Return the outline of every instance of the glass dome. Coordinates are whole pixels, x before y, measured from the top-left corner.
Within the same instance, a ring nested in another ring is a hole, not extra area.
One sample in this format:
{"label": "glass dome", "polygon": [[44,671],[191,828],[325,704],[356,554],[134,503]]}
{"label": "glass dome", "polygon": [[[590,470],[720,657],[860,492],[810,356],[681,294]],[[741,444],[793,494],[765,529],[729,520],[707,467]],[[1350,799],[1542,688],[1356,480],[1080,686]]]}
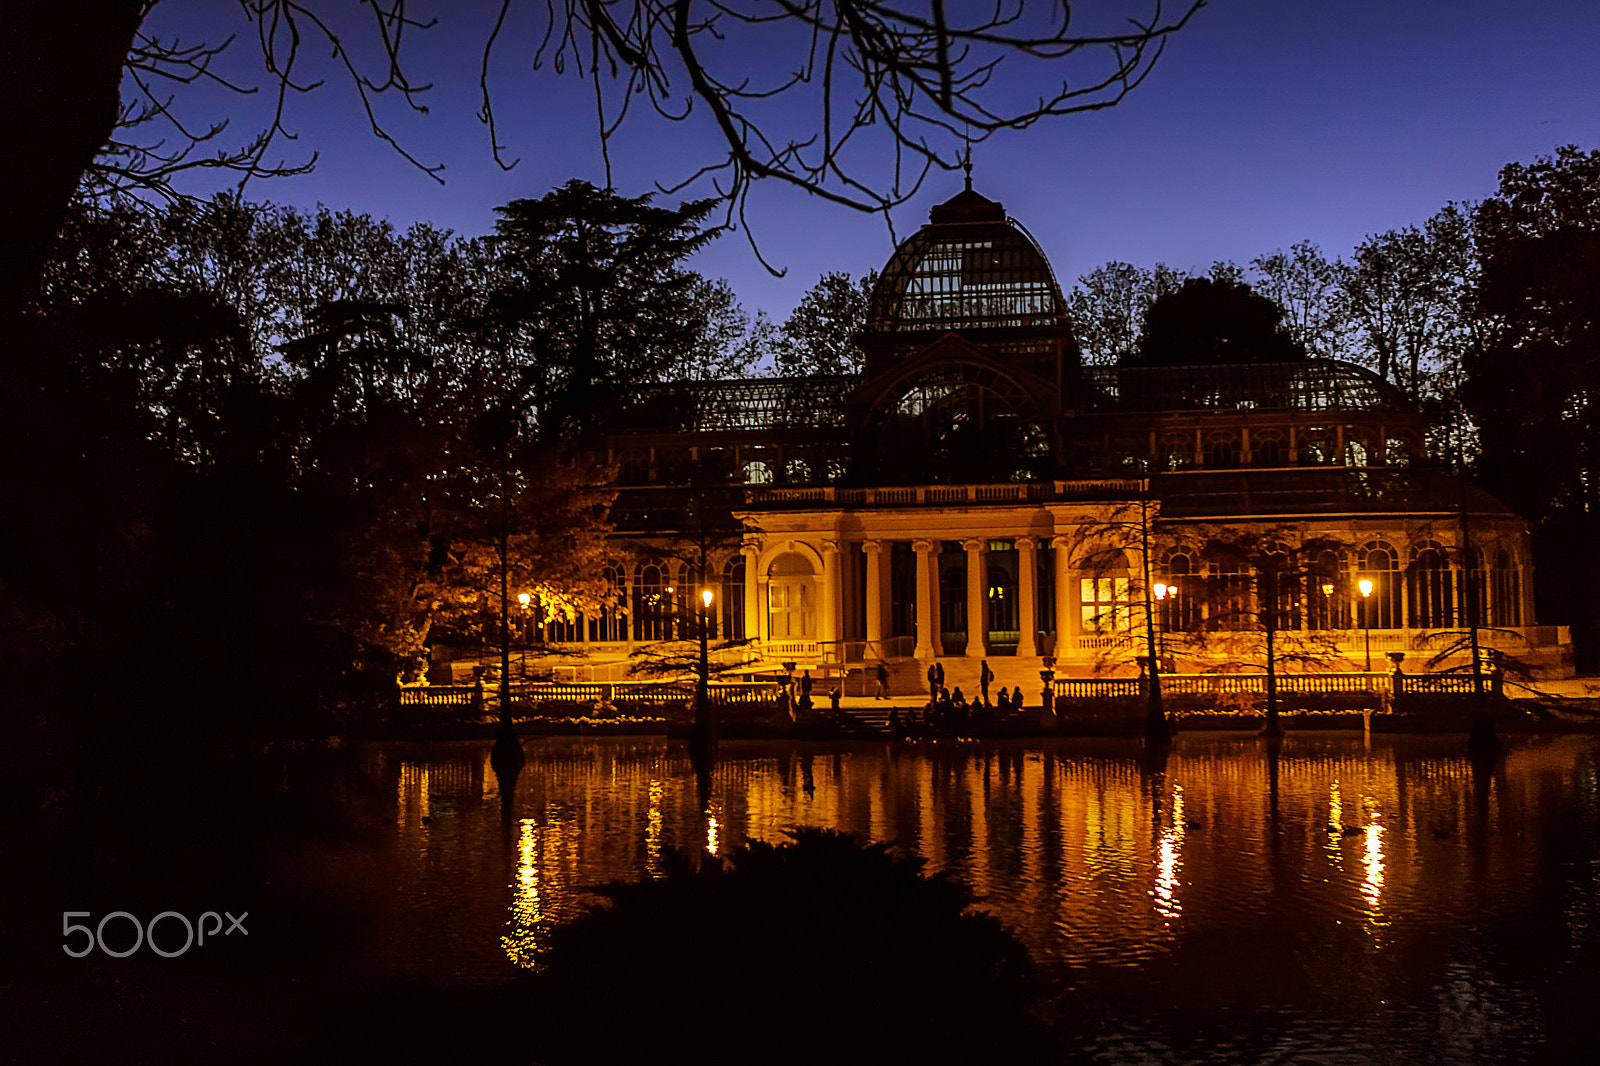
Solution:
{"label": "glass dome", "polygon": [[901,244],[887,264],[872,294],[867,331],[952,331],[976,329],[1057,327],[1065,323],[1066,305],[1047,259],[1027,233],[1005,216],[1003,206],[968,190],[932,210],[931,222]]}

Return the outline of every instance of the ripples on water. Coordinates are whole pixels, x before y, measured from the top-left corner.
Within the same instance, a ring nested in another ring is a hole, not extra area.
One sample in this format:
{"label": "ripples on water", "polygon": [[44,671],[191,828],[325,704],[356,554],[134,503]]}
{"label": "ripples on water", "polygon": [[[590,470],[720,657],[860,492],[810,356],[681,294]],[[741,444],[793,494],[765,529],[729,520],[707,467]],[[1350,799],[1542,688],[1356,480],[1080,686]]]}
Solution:
{"label": "ripples on water", "polygon": [[595,902],[586,885],[658,875],[669,847],[725,852],[747,838],[778,840],[794,825],[820,825],[899,844],[964,882],[1026,941],[1058,989],[1056,1007],[1084,1059],[1109,1062],[1498,1062],[1561,1057],[1592,1009],[1600,884],[1600,810],[1595,742],[1584,738],[1521,741],[1494,775],[1476,779],[1457,738],[1386,738],[1302,733],[1274,750],[1252,736],[1183,737],[1159,773],[1122,742],[855,744],[727,744],[704,808],[682,747],[651,739],[533,740],[506,818],[483,744],[379,745],[368,768],[393,798],[396,825],[369,862],[389,895],[383,965],[392,972],[490,979],[528,963],[549,927]]}

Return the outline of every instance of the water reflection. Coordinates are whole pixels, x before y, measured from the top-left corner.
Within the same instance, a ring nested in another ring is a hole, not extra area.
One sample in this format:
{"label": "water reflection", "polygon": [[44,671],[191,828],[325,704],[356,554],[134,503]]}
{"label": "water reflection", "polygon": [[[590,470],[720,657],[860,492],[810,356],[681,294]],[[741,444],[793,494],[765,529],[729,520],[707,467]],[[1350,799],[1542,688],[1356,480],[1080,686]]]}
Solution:
{"label": "water reflection", "polygon": [[[1060,991],[1115,1013],[1130,1003],[1162,1002],[1181,1016],[1235,1018],[1242,1003],[1277,1018],[1269,1027],[1292,1043],[1310,1033],[1328,1033],[1323,1051],[1372,1040],[1400,1055],[1413,1039],[1423,1058],[1436,1058],[1428,1030],[1472,1048],[1505,1051],[1532,993],[1516,979],[1548,964],[1589,979],[1600,920],[1600,793],[1595,742],[1580,738],[1526,742],[1512,749],[1493,780],[1479,780],[1451,741],[1311,734],[1291,737],[1271,751],[1251,737],[1183,737],[1160,768],[1118,742],[723,745],[715,775],[698,786],[684,750],[656,740],[555,740],[533,745],[519,783],[514,836],[501,836],[486,746],[436,745],[406,750],[393,779],[397,829],[393,846],[397,968],[443,965],[462,977],[496,976],[507,959],[526,967],[548,927],[595,902],[585,885],[661,875],[667,848],[722,855],[745,839],[780,840],[793,825],[820,825],[899,844],[972,886],[1049,968]],[[1088,1057],[1135,1058],[1148,1033],[1138,1027],[1094,1051]],[[1240,1060],[1259,1059],[1261,1046],[1192,1018],[1191,1028],[1242,1049]],[[1537,947],[1541,967],[1506,961]]]}

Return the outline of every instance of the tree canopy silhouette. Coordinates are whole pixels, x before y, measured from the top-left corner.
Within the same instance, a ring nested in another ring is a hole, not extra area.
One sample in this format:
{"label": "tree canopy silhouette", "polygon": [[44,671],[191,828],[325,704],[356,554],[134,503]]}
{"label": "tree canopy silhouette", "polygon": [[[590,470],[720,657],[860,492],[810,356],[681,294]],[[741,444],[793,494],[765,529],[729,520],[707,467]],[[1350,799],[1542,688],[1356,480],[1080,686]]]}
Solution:
{"label": "tree canopy silhouette", "polygon": [[1136,354],[1125,362],[1139,366],[1225,364],[1297,360],[1306,358],[1305,350],[1283,325],[1283,310],[1239,280],[1190,277],[1176,290],[1160,295],[1150,305]]}

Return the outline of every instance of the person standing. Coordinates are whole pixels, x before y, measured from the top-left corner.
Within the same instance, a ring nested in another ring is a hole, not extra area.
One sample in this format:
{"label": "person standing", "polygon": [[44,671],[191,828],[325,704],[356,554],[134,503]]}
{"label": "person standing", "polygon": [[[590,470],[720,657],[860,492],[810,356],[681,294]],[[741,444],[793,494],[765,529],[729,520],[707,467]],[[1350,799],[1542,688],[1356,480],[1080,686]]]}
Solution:
{"label": "person standing", "polygon": [[942,662],[935,661],[933,668],[935,672],[936,694],[944,691],[945,685],[945,672]]}
{"label": "person standing", "polygon": [[989,686],[995,678],[995,675],[989,666],[987,659],[982,659],[980,667],[980,690],[981,702],[986,708],[989,704]]}
{"label": "person standing", "polygon": [[874,699],[889,699],[889,671],[886,663],[880,661],[876,668],[876,678],[877,686]]}
{"label": "person standing", "polygon": [[803,705],[810,707],[810,699],[814,683],[808,669],[803,672],[800,682],[801,701]]}
{"label": "person standing", "polygon": [[936,662],[930,664],[927,670],[927,679],[929,686],[930,701],[937,699],[939,687],[939,674],[940,668],[938,663]]}

